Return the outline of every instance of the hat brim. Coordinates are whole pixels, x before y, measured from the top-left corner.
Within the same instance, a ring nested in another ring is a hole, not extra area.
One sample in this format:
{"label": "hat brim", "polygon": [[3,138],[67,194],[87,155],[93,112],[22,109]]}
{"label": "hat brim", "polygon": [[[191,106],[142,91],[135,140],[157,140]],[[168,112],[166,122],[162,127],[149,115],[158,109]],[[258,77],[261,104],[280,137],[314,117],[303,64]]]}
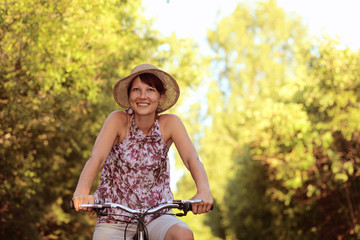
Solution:
{"label": "hat brim", "polygon": [[131,107],[129,100],[128,91],[129,86],[132,80],[141,74],[146,73],[152,74],[158,77],[162,82],[166,90],[164,96],[163,100],[159,104],[157,113],[163,112],[171,108],[177,101],[180,95],[179,87],[175,79],[169,74],[159,69],[144,69],[131,74],[119,80],[114,86],[113,90],[113,94],[115,101],[118,105],[124,109]]}

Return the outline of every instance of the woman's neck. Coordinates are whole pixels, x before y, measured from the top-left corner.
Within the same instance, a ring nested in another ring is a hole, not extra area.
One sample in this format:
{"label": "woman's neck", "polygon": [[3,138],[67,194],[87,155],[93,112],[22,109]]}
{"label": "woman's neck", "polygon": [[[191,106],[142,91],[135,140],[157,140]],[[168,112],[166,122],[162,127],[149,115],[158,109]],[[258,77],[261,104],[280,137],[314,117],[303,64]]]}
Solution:
{"label": "woman's neck", "polygon": [[134,117],[135,123],[137,126],[144,134],[149,135],[150,135],[155,121],[156,116],[155,114],[153,115],[142,116],[135,114]]}

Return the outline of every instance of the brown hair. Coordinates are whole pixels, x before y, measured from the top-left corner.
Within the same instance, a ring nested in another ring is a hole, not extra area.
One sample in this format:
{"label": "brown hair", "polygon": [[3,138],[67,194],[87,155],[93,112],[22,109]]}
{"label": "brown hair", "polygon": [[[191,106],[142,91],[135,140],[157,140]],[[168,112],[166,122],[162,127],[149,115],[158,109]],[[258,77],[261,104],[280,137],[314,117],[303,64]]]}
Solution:
{"label": "brown hair", "polygon": [[[138,76],[142,82],[150,86],[155,88],[160,94],[161,95],[165,94],[166,90],[163,83],[162,82],[158,77],[152,74],[148,73],[144,73],[139,75]],[[128,96],[130,96],[130,92],[133,82],[136,77],[130,82],[128,89],[127,90]]]}

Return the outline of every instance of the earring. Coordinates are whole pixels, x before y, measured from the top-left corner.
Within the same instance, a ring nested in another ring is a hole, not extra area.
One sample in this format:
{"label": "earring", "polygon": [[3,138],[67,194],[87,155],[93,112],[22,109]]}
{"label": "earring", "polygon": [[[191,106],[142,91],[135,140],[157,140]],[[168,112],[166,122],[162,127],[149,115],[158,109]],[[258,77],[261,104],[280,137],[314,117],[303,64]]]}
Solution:
{"label": "earring", "polygon": [[133,114],[133,110],[130,106],[127,110],[126,108],[126,112],[130,115]]}

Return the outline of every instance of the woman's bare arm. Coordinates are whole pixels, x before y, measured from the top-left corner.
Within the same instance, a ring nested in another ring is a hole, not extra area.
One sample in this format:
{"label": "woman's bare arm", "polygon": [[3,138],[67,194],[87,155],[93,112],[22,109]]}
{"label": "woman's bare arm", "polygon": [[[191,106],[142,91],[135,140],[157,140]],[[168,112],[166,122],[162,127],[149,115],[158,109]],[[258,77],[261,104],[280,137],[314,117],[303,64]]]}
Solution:
{"label": "woman's bare arm", "polygon": [[[80,175],[78,183],[75,191],[73,197],[74,205],[76,210],[80,210],[79,209],[79,204],[93,203],[93,198],[90,194],[91,187],[98,173],[103,166],[105,161],[116,138],[121,137],[122,132],[126,132],[127,118],[125,113],[118,111],[111,113],[105,121],[101,130],[95,142],[92,152],[91,156],[85,165]],[[121,128],[126,131],[121,131],[120,127]],[[80,209],[86,211],[89,209]]]}
{"label": "woman's bare arm", "polygon": [[213,199],[212,197],[207,175],[203,164],[200,160],[197,153],[195,148],[180,118],[174,115],[167,115],[168,120],[166,121],[167,129],[171,130],[170,136],[174,143],[185,166],[190,172],[195,183],[197,190],[197,194],[191,199],[200,199],[204,200],[204,202],[195,206],[193,210],[194,214],[208,212],[213,204]]}

